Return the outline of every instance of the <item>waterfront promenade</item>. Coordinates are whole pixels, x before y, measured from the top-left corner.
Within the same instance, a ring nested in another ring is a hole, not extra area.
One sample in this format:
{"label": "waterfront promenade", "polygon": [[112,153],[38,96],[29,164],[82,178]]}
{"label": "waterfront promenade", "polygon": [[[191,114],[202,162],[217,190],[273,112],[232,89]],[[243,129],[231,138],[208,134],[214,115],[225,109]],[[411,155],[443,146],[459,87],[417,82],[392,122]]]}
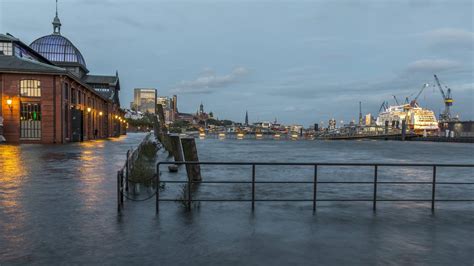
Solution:
{"label": "waterfront promenade", "polygon": [[[203,203],[191,212],[185,212],[180,204],[171,202],[162,205],[159,216],[155,216],[153,200],[146,202],[128,202],[121,216],[116,213],[116,171],[123,165],[126,150],[140,142],[145,134],[131,134],[117,139],[65,145],[38,145],[0,146],[0,167],[2,171],[0,191],[0,264],[98,264],[115,265],[128,263],[146,265],[264,265],[312,264],[341,265],[391,265],[410,264],[433,265],[473,265],[474,209],[473,204],[440,203],[435,214],[431,214],[429,204],[405,203],[385,203],[378,205],[376,214],[372,212],[370,203],[324,203],[319,206],[314,216],[310,210],[312,204],[294,203],[258,203],[254,212],[244,203]],[[472,144],[375,141],[360,142],[352,141],[292,141],[220,140],[197,140],[200,159],[204,161],[227,160],[310,161],[349,161],[406,162],[416,160],[420,162],[472,163],[474,157]],[[211,196],[221,193],[238,196],[247,194],[237,186],[220,191],[211,185],[201,190],[204,195]],[[205,168],[202,177],[209,179],[223,178],[228,171],[237,169],[222,168],[211,171]],[[399,174],[411,179],[430,178],[429,172],[405,170]],[[263,192],[285,194],[298,192],[295,188],[270,188]],[[305,175],[305,171],[283,169],[279,174],[299,178]],[[473,172],[456,173],[452,178],[472,178]],[[180,178],[184,171],[173,177],[165,171],[163,177]],[[168,185],[164,193],[172,193],[173,189]],[[351,170],[337,174],[350,176]],[[165,154],[160,153],[160,160],[166,160]],[[448,178],[447,174],[440,173],[441,177]],[[364,173],[355,171],[356,177]],[[241,174],[248,176],[248,171]]]}

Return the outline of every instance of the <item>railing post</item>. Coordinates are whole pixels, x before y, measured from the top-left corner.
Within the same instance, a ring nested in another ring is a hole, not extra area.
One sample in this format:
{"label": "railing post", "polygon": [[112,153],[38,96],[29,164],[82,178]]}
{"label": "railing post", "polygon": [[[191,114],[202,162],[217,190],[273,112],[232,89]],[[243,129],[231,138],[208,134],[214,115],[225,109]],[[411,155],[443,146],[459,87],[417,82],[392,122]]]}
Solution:
{"label": "railing post", "polygon": [[124,196],[124,191],[123,172],[124,174],[123,168],[120,172],[120,180],[121,194],[120,192],[121,198],[121,206],[123,206]]}
{"label": "railing post", "polygon": [[252,164],[252,210],[254,210],[255,206],[255,164]]}
{"label": "railing post", "polygon": [[160,193],[159,195],[160,183],[160,163],[157,164],[156,182],[156,200],[156,212],[158,215],[159,211],[159,201]]}
{"label": "railing post", "polygon": [[131,170],[130,167],[130,160],[129,162],[130,156],[130,150],[127,150],[126,167],[126,177],[125,190],[128,194],[129,190],[129,181],[128,181]]}
{"label": "railing post", "polygon": [[316,210],[316,204],[317,188],[317,175],[318,165],[314,165],[314,172],[313,189],[313,212],[317,211]]}
{"label": "railing post", "polygon": [[188,178],[188,182],[187,185],[188,183],[187,195],[188,193],[187,197],[187,201],[188,201],[187,207],[190,212],[191,208],[191,202],[192,204],[191,195],[191,188],[192,180],[189,176]]}
{"label": "railing post", "polygon": [[376,211],[377,197],[377,188],[378,170],[378,165],[375,165],[374,170],[374,179],[373,196],[373,209],[374,213]]}
{"label": "railing post", "polygon": [[436,166],[433,166],[433,170],[432,187],[432,198],[431,207],[431,211],[434,212],[435,208],[435,197],[436,181],[436,170],[437,170]]}
{"label": "railing post", "polygon": [[120,183],[120,171],[117,171],[117,209],[120,214],[121,210],[121,204],[120,195],[121,191],[119,190],[121,190]]}

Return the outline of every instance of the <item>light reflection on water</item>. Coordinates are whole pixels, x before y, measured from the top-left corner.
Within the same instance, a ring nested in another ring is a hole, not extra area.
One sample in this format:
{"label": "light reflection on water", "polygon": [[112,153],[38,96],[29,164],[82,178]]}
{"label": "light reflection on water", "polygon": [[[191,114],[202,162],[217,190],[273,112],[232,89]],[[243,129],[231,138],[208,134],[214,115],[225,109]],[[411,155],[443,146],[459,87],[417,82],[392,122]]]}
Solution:
{"label": "light reflection on water", "polygon": [[[154,201],[139,203],[126,202],[124,216],[118,216],[116,209],[116,172],[123,164],[127,148],[136,146],[144,134],[129,134],[129,137],[64,145],[42,145],[0,146],[0,264],[97,264],[105,262],[112,264],[189,264],[189,260],[201,265],[220,264],[308,264],[316,260],[324,264],[350,264],[355,261],[365,264],[447,263],[464,264],[471,258],[474,218],[472,206],[460,205],[441,205],[435,216],[431,216],[426,203],[381,203],[375,216],[367,204],[320,203],[316,215],[312,215],[310,203],[258,203],[256,211],[251,214],[248,203],[216,203],[202,204],[190,214],[183,211],[178,203],[162,203],[160,216],[154,215]],[[371,141],[367,142],[218,140],[197,140],[200,160],[205,161],[249,161],[414,162],[472,163],[474,159],[472,145]],[[312,180],[312,168],[298,167],[257,167],[258,180],[292,179],[297,180]],[[373,170],[369,167],[356,168],[344,167],[337,168],[320,167],[320,180],[373,180]],[[227,166],[212,167],[203,165],[203,177],[207,180],[249,180],[251,172],[249,167]],[[431,181],[431,168],[380,169],[379,180]],[[311,197],[311,186],[275,186],[257,186],[258,197]],[[201,185],[197,196],[211,198],[219,196],[242,198],[249,196],[249,185],[232,185],[225,187],[214,185]],[[371,186],[342,186],[320,186],[320,197],[356,196],[365,198],[371,193]],[[407,195],[426,197],[425,191],[418,188],[400,186],[380,189],[380,198]],[[455,168],[455,174],[445,169],[438,169],[439,180],[472,180],[472,170]],[[439,188],[439,197],[450,197],[466,192],[460,188]],[[176,198],[178,190],[168,184],[163,196]],[[184,171],[172,175],[163,169],[163,178],[184,179]],[[268,254],[281,254],[279,259]],[[159,159],[165,159],[163,152]],[[368,252],[377,256],[367,256]]]}

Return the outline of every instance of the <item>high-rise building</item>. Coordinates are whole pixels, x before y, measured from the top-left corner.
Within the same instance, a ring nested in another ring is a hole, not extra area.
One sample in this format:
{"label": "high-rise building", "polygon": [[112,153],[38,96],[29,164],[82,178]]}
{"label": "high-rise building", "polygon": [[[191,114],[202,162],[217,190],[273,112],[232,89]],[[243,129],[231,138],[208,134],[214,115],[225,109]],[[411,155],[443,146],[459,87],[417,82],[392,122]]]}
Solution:
{"label": "high-rise building", "polygon": [[134,91],[134,106],[136,106],[137,111],[143,112],[145,113],[146,112],[154,114],[156,113],[157,95],[157,90],[153,88],[135,88]]}

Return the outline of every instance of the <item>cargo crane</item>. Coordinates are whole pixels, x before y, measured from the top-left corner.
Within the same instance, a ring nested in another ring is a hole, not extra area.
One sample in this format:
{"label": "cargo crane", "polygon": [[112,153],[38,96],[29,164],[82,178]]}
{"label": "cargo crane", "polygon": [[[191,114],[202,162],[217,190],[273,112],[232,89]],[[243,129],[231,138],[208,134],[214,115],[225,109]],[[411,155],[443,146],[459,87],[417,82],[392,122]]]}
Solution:
{"label": "cargo crane", "polygon": [[451,117],[450,108],[453,104],[453,100],[451,96],[451,89],[447,87],[447,91],[446,95],[443,89],[437,76],[438,75],[434,75],[435,80],[444,100],[445,108],[443,112],[439,117],[440,121],[445,122],[451,121],[455,120]]}
{"label": "cargo crane", "polygon": [[[420,95],[421,95],[425,88],[429,86],[429,84],[427,83],[425,83],[414,99],[410,102],[410,104],[412,107],[416,107],[415,106],[417,103],[417,101]],[[407,99],[408,101],[408,96]]]}
{"label": "cargo crane", "polygon": [[400,105],[398,100],[395,95],[392,95],[397,105]]}
{"label": "cargo crane", "polygon": [[379,109],[379,114],[383,109],[384,111],[388,109],[388,104],[385,100],[381,105]]}

